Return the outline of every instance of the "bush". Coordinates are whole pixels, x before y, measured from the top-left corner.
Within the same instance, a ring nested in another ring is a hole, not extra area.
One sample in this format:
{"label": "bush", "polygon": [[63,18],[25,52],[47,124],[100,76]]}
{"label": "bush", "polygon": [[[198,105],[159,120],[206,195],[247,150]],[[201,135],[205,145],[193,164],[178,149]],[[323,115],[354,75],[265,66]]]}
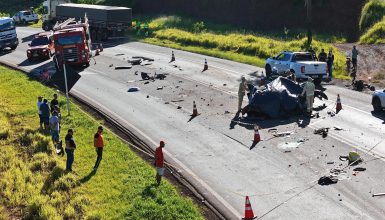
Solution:
{"label": "bush", "polygon": [[55,167],[57,163],[55,159],[51,157],[50,157],[45,153],[38,153],[33,156],[31,163],[30,168],[32,172],[42,171],[45,172],[52,171],[54,167]]}
{"label": "bush", "polygon": [[79,181],[77,179],[74,174],[68,174],[59,178],[54,184],[54,188],[59,191],[69,191],[69,190],[74,188],[79,185]]}
{"label": "bush", "polygon": [[382,19],[385,14],[385,0],[371,0],[363,7],[359,24],[361,32],[365,32],[367,30]]}
{"label": "bush", "polygon": [[385,44],[385,16],[384,16],[382,21],[381,21],[376,24],[365,33],[360,39],[360,43],[367,44]]}

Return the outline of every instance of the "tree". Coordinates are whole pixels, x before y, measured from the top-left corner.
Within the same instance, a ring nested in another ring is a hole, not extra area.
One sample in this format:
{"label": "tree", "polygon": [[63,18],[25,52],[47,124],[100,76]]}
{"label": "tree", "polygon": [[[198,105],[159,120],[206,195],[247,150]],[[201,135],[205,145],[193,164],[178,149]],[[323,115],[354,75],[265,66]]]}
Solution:
{"label": "tree", "polygon": [[305,5],[307,9],[307,40],[308,48],[311,45],[312,41],[312,0],[305,0]]}

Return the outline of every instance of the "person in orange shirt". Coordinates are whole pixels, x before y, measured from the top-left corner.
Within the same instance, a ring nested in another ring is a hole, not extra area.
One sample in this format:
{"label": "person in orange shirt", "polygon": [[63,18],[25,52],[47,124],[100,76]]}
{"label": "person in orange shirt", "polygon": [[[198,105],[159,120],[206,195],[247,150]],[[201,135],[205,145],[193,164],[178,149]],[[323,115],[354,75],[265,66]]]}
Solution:
{"label": "person in orange shirt", "polygon": [[160,185],[162,176],[163,176],[164,172],[164,158],[162,148],[164,148],[165,144],[165,142],[164,141],[160,141],[160,146],[156,148],[155,153],[155,166],[157,171],[156,178],[157,184]]}
{"label": "person in orange shirt", "polygon": [[98,168],[102,159],[103,150],[104,146],[104,142],[102,133],[103,131],[103,127],[101,126],[99,126],[97,132],[94,136],[94,145],[97,155],[97,159],[94,166],[93,170],[96,171]]}

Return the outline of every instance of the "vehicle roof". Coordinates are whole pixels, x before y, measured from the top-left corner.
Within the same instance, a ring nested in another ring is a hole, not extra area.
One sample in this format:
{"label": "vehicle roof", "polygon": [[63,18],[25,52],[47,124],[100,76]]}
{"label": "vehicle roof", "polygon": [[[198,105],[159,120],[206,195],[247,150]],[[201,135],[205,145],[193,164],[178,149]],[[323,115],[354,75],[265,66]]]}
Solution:
{"label": "vehicle roof", "polygon": [[0,17],[0,25],[3,24],[4,24],[10,21],[13,21],[13,19],[9,17]]}
{"label": "vehicle roof", "polygon": [[282,53],[295,54],[308,54],[311,52],[293,52],[289,51],[285,51]]}
{"label": "vehicle roof", "polygon": [[54,35],[65,33],[70,32],[83,32],[84,30],[83,28],[79,27],[75,28],[64,29],[56,30],[58,31],[54,32]]}
{"label": "vehicle roof", "polygon": [[46,32],[42,32],[35,35],[35,38],[40,37],[45,37],[43,36],[48,37],[52,34],[52,33],[48,31]]}
{"label": "vehicle roof", "polygon": [[107,10],[123,10],[130,9],[126,7],[108,6],[98,5],[80,4],[69,3],[65,3],[63,4],[58,5],[60,6],[64,6],[80,8],[96,9]]}

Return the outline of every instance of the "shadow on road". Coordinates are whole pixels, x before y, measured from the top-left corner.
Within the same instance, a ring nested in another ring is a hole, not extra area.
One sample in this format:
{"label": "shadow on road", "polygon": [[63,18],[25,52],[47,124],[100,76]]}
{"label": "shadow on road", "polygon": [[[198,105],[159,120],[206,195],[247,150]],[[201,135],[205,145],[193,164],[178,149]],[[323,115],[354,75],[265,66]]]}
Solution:
{"label": "shadow on road", "polygon": [[3,56],[8,54],[14,51],[10,49],[5,49],[0,51],[0,56]]}
{"label": "shadow on road", "polygon": [[378,111],[373,111],[371,112],[372,116],[373,116],[382,120],[383,120],[382,124],[385,124],[385,113],[384,111],[376,112]]}
{"label": "shadow on road", "polygon": [[24,60],[24,61],[16,65],[24,67],[27,66],[35,65],[40,63],[46,61],[46,59],[35,59],[30,61],[27,59]]}
{"label": "shadow on road", "polygon": [[36,34],[31,34],[33,35],[30,35],[26,37],[21,38],[21,43],[23,43],[28,42],[33,40],[31,39],[34,39]]}

